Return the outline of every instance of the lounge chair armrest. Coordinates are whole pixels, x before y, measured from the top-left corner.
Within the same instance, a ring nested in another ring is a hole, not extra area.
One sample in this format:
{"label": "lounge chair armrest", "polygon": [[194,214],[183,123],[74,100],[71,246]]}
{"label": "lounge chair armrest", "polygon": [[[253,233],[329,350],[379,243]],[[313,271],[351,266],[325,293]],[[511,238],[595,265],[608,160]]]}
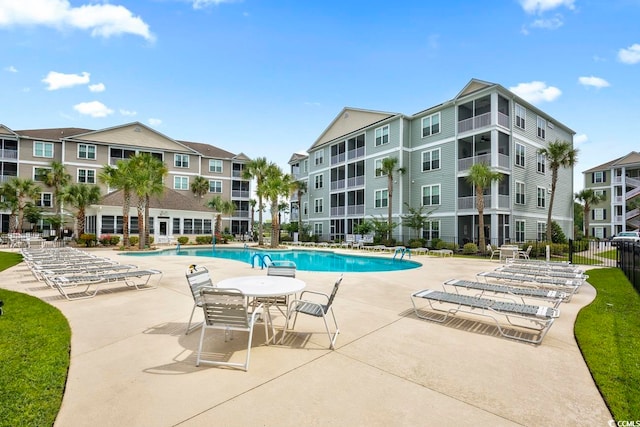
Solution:
{"label": "lounge chair armrest", "polygon": [[[304,290],[300,295],[300,300],[303,300],[303,296],[308,293],[309,294],[317,295],[326,298],[327,302],[329,299],[329,295],[326,294],[321,292],[308,290]],[[304,300],[304,301],[309,302],[308,300]]]}

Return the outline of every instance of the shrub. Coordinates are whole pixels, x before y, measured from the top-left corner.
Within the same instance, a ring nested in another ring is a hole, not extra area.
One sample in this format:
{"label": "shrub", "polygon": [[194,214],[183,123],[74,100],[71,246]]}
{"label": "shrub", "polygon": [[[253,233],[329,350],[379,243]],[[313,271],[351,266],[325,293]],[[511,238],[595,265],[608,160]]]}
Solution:
{"label": "shrub", "polygon": [[80,245],[84,245],[87,247],[93,246],[97,243],[97,238],[95,234],[85,233],[81,234],[79,238],[77,239],[77,243]]}
{"label": "shrub", "polygon": [[113,234],[110,238],[110,245],[118,245],[118,244],[120,241],[120,236],[114,235]]}
{"label": "shrub", "polygon": [[[455,251],[457,251],[458,247],[459,246],[455,243],[451,242],[451,243],[443,241],[444,240],[437,239],[438,240],[436,246],[435,244],[435,249],[439,250],[440,249],[447,249]],[[435,240],[437,240],[436,239],[432,239]]]}
{"label": "shrub", "polygon": [[111,242],[112,236],[110,235],[101,235],[99,239],[100,244],[104,246],[108,246],[112,244]]}
{"label": "shrub", "polygon": [[129,238],[129,242],[130,246],[137,246],[139,242],[139,237],[137,236],[130,236]]}
{"label": "shrub", "polygon": [[430,248],[433,249],[442,249],[442,247],[438,247],[441,242],[443,242],[441,239],[437,238],[433,238],[432,240],[431,238],[431,243]]}
{"label": "shrub", "polygon": [[210,245],[212,242],[212,236],[210,235],[205,235],[201,236],[196,236],[195,240],[196,242],[196,244],[205,245]]}
{"label": "shrub", "polygon": [[425,239],[410,239],[408,243],[408,246],[411,248],[417,248],[424,247],[426,243]]}
{"label": "shrub", "polygon": [[462,253],[468,255],[477,254],[478,250],[478,248],[476,244],[471,242],[470,243],[466,243],[463,247]]}
{"label": "shrub", "polygon": [[189,241],[189,237],[187,236],[181,236],[177,238],[178,243],[182,245],[184,245],[188,243]]}

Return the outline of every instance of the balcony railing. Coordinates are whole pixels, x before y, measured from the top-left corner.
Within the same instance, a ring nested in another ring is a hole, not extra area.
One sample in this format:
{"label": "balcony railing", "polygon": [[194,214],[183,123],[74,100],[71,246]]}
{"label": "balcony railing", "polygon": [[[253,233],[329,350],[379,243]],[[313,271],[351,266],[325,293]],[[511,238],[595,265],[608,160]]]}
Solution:
{"label": "balcony railing", "polygon": [[365,206],[364,204],[360,205],[351,205],[347,206],[347,214],[350,215],[360,215],[364,214]]}
{"label": "balcony railing", "polygon": [[458,132],[463,133],[491,125],[491,113],[489,112],[484,114],[483,114],[459,121],[458,124]]}
{"label": "balcony railing", "polygon": [[511,165],[511,163],[510,156],[503,154],[498,153],[498,166],[505,169],[510,169]]}
{"label": "balcony railing", "polygon": [[348,151],[347,156],[349,160],[360,158],[365,156],[365,148],[363,147],[359,147],[355,149],[353,149]]}
{"label": "balcony railing", "polygon": [[344,216],[345,212],[345,207],[343,206],[340,206],[336,207],[331,207],[330,215],[333,216]]}
{"label": "balcony railing", "polygon": [[[458,197],[458,209],[462,210],[467,209],[476,209],[476,196],[466,196],[464,197]],[[491,196],[487,195],[484,198],[485,209],[490,208],[491,204]]]}
{"label": "balcony railing", "polygon": [[17,178],[17,176],[5,175],[0,175],[0,183],[4,183],[7,182],[13,178]]}
{"label": "balcony railing", "polygon": [[352,177],[347,179],[347,185],[348,187],[352,187],[363,186],[365,178],[363,174],[360,176]]}
{"label": "balcony railing", "polygon": [[18,156],[18,154],[17,150],[7,149],[0,149],[0,158],[5,159],[16,160]]}
{"label": "balcony railing", "polygon": [[476,163],[481,163],[483,162],[487,164],[491,164],[491,154],[487,153],[482,155],[469,157],[458,160],[458,171],[464,171],[468,170]]}
{"label": "balcony railing", "polygon": [[613,203],[616,204],[622,204],[624,199],[623,198],[622,196],[614,196],[613,199]]}
{"label": "balcony railing", "polygon": [[499,125],[506,128],[510,128],[510,120],[509,116],[503,113],[498,112],[498,125]]}
{"label": "balcony railing", "polygon": [[331,158],[331,165],[344,162],[346,154],[344,153],[339,153],[336,155],[332,155]]}
{"label": "balcony railing", "polygon": [[498,207],[501,208],[509,208],[510,206],[510,202],[511,198],[510,195],[505,195],[499,194],[498,197]]}
{"label": "balcony railing", "polygon": [[246,210],[236,210],[233,215],[233,217],[242,218],[248,218],[250,214],[250,211]]}
{"label": "balcony railing", "polygon": [[621,215],[614,215],[613,218],[613,223],[617,225],[622,224],[623,222],[623,216]]}
{"label": "balcony railing", "polygon": [[335,181],[331,181],[331,190],[336,190],[345,188],[345,180],[343,179]]}
{"label": "balcony railing", "polygon": [[241,198],[249,198],[250,196],[250,191],[246,190],[232,190],[232,197]]}

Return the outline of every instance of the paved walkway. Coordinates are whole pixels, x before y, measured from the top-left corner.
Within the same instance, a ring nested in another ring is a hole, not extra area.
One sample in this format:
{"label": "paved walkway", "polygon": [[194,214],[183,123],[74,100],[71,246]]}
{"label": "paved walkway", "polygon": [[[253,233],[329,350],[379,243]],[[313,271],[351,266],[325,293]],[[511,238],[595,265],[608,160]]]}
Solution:
{"label": "paved walkway", "polygon": [[[414,256],[424,266],[403,272],[346,274],[334,305],[341,331],[335,351],[329,351],[321,320],[302,318],[282,345],[264,346],[264,328],[255,329],[249,372],[206,366],[194,367],[199,331],[183,335],[193,302],[183,273],[190,263],[207,265],[216,281],[237,275],[266,274],[245,264],[225,259],[167,256],[127,258],[112,250],[95,250],[99,254],[144,267],[161,269],[164,273],[158,290],[138,291],[114,287],[92,299],[69,302],[31,276],[23,264],[0,273],[1,286],[37,296],[61,309],[72,326],[71,363],[65,395],[55,426],[327,426],[386,426],[449,425],[502,426],[583,425],[604,426],[612,418],[595,386],[574,339],[573,326],[578,310],[593,300],[596,291],[588,284],[568,303],[561,305],[561,315],[539,347],[495,336],[495,329],[472,318],[461,318],[443,325],[418,319],[411,310],[410,293],[421,288],[439,289],[443,281],[454,278],[474,279],[476,273],[497,267],[496,261]],[[207,342],[210,348],[219,348],[233,360],[244,360],[245,335],[236,332],[236,339],[225,344],[220,336]],[[329,292],[338,274],[299,271],[297,276],[307,282],[308,289]],[[283,318],[274,316],[276,324],[283,325]]]}

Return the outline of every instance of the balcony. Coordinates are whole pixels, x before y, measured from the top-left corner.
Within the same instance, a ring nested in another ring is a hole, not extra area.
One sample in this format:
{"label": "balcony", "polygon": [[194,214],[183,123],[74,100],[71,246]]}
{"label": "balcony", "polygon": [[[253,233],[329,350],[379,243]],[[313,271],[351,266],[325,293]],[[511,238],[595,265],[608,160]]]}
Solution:
{"label": "balcony", "polygon": [[343,179],[335,181],[331,181],[331,190],[337,190],[344,189],[345,187],[345,180]]}
{"label": "balcony", "polygon": [[331,158],[331,165],[332,165],[344,162],[346,157],[345,153],[339,153],[336,155],[332,155]]}
{"label": "balcony", "polygon": [[498,113],[498,125],[504,127],[508,129],[510,128],[510,120],[509,116],[503,113],[499,112]]}
{"label": "balcony", "polygon": [[[458,210],[467,210],[471,209],[476,210],[476,196],[466,196],[464,197],[458,197]],[[485,209],[489,209],[491,205],[491,196],[487,195],[484,198]]]}
{"label": "balcony", "polygon": [[7,182],[13,178],[17,178],[17,176],[7,175],[0,175],[0,183],[4,183]]}
{"label": "balcony", "polygon": [[344,216],[345,212],[345,207],[343,206],[340,206],[336,207],[331,207],[330,214],[332,216]]}
{"label": "balcony", "polygon": [[349,160],[357,159],[360,158],[364,157],[365,153],[365,148],[363,147],[359,147],[355,149],[353,149],[348,151],[347,156]]}
{"label": "balcony", "polygon": [[462,133],[471,131],[485,127],[491,125],[491,113],[489,112],[483,114],[466,119],[458,121],[458,133]]}
{"label": "balcony", "polygon": [[250,191],[246,190],[232,190],[232,192],[231,196],[235,198],[249,198],[250,196]]}
{"label": "balcony", "polygon": [[7,149],[0,149],[0,159],[7,160],[17,160],[18,156],[18,154],[17,150]]}
{"label": "balcony", "polygon": [[472,165],[478,163],[482,163],[491,164],[491,153],[481,155],[464,158],[458,160],[458,171],[465,171],[471,169]]}
{"label": "balcony", "polygon": [[250,211],[246,210],[237,210],[233,213],[233,217],[238,218],[248,218],[250,214]]}
{"label": "balcony", "polygon": [[365,210],[365,206],[366,205],[363,204],[359,205],[351,205],[347,206],[347,214],[350,215],[363,215]]}
{"label": "balcony", "polygon": [[359,176],[348,178],[347,182],[347,186],[351,188],[352,187],[356,187],[363,186],[364,184],[365,179],[364,175],[360,175],[362,176]]}

